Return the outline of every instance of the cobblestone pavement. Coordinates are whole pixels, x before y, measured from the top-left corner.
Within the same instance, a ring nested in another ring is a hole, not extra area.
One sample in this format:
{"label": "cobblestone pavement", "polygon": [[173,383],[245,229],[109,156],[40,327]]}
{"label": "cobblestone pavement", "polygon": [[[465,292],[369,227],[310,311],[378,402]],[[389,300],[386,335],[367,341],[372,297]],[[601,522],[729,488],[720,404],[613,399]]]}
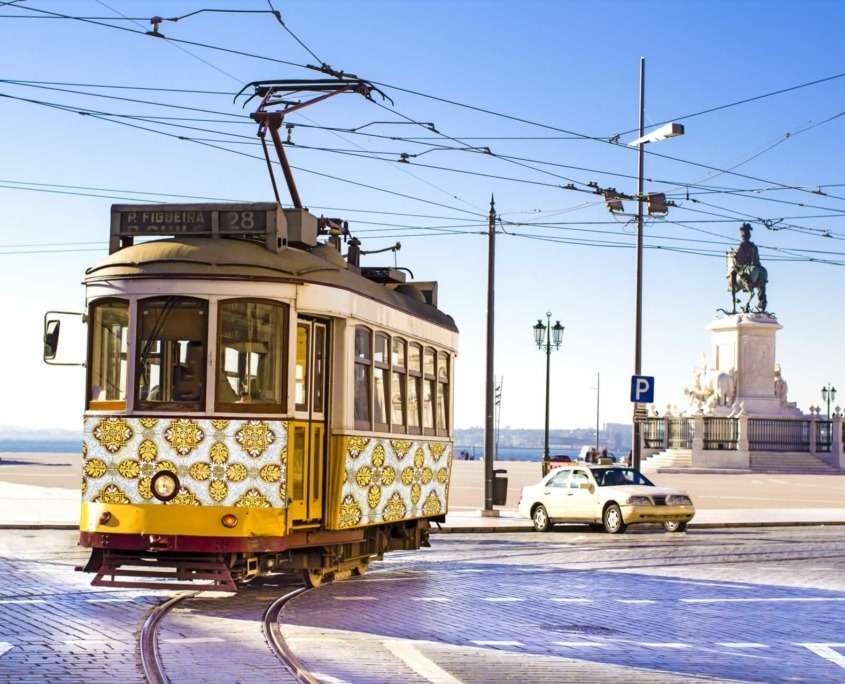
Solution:
{"label": "cobblestone pavement", "polygon": [[0,534],[0,569],[3,579],[0,589],[0,683],[43,682],[69,683],[76,682],[118,681],[126,684],[145,681],[138,665],[136,634],[149,607],[162,599],[154,592],[104,590],[90,586],[90,577],[74,572],[73,568],[87,560],[87,551],[76,547],[74,532],[2,530]]}
{"label": "cobblestone pavement", "polygon": [[329,586],[296,598],[282,616],[286,638],[308,667],[337,681],[368,682],[411,681],[461,682],[522,681],[652,681],[845,682],[845,576],[840,572],[845,551],[845,531],[822,529],[715,530],[676,535],[644,530],[620,536],[586,534],[574,527],[546,534],[442,535],[427,552],[394,556],[365,578]]}
{"label": "cobblestone pavement", "polygon": [[[845,549],[845,528],[780,528],[696,531],[676,536],[642,528],[616,537],[567,526],[547,534],[437,535],[430,550],[390,555],[365,576],[306,592],[290,602],[281,615],[286,640],[308,668],[323,682],[436,682],[442,684],[518,681],[545,682],[845,682],[845,577],[841,570]],[[0,588],[0,682],[143,682],[137,654],[138,631],[149,608],[161,600],[163,592],[100,590],[88,586],[89,578],[72,571],[85,557],[70,532],[1,531],[0,565],[7,579]],[[270,601],[288,591],[294,580],[282,577],[249,587],[235,597],[205,593],[185,602],[162,619],[159,640],[165,670],[173,682],[219,682],[292,681],[267,647],[261,629],[262,615]]]}

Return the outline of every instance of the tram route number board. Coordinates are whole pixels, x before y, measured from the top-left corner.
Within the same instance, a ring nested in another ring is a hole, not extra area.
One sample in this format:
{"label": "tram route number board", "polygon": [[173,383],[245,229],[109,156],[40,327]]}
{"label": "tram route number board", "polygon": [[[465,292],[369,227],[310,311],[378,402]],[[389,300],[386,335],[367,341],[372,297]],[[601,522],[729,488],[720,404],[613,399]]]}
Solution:
{"label": "tram route number board", "polygon": [[267,211],[251,209],[158,209],[140,210],[120,211],[120,222],[119,231],[121,236],[168,235],[238,234],[245,235],[265,234],[266,229]]}

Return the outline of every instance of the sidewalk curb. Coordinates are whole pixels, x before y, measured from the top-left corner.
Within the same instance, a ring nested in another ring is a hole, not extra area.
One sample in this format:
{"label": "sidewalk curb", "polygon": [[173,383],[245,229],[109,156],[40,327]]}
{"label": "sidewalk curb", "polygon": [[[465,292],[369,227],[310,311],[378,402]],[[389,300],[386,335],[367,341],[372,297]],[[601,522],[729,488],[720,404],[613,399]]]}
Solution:
{"label": "sidewalk curb", "polygon": [[[716,529],[776,527],[812,527],[841,526],[845,525],[845,521],[790,521],[776,522],[772,521],[758,522],[744,522],[706,523],[690,523],[687,529]],[[494,533],[519,533],[534,532],[533,526],[529,525],[499,526],[494,527],[478,526],[444,526],[438,529],[434,527],[430,530],[431,534],[458,534],[462,533],[469,534]]]}
{"label": "sidewalk curb", "polygon": [[[742,522],[706,523],[690,523],[687,529],[700,529],[780,527],[810,527],[845,526],[845,521],[786,521],[778,522],[770,521],[756,522],[746,521]],[[431,528],[430,533],[435,534],[446,534],[521,533],[534,532],[533,525],[524,525],[500,526],[454,526],[444,525],[439,528],[435,526]],[[0,530],[45,530],[78,531],[78,524],[48,523],[0,523]]]}

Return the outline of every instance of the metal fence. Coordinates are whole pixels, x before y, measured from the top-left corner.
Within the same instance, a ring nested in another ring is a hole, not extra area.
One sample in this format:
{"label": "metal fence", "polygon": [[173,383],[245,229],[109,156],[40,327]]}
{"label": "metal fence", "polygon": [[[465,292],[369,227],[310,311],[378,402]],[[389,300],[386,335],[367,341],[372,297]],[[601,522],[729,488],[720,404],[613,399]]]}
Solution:
{"label": "metal fence", "polygon": [[643,422],[642,429],[644,444],[645,449],[662,449],[664,446],[665,432],[665,422],[663,418],[656,418],[652,417],[647,419]]}
{"label": "metal fence", "polygon": [[706,450],[736,450],[738,441],[738,420],[733,418],[719,417],[704,417],[704,429],[703,448]]}
{"label": "metal fence", "polygon": [[804,420],[748,418],[749,432],[749,448],[753,451],[785,451],[810,452],[810,421]]}
{"label": "metal fence", "polygon": [[668,420],[668,444],[669,448],[684,449],[691,449],[694,430],[694,422],[692,418],[677,418],[673,417]]}
{"label": "metal fence", "polygon": [[831,452],[833,431],[832,428],[832,421],[824,420],[816,421],[816,451],[827,453]]}

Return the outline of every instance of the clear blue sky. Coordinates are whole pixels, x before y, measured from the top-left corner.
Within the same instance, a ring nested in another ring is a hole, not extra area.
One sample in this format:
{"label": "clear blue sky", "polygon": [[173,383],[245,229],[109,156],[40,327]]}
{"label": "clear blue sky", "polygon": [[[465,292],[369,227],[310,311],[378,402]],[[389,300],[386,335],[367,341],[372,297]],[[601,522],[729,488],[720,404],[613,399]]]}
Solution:
{"label": "clear blue sky", "polygon": [[[592,135],[607,136],[636,127],[639,57],[647,59],[647,120],[658,121],[844,71],[841,59],[841,3],[788,2],[275,2],[288,24],[325,62],[368,78],[430,93]],[[505,377],[503,425],[540,428],[543,420],[543,356],[532,344],[531,326],[547,309],[567,327],[563,348],[552,357],[552,427],[586,426],[594,422],[594,373],[602,372],[603,420],[623,422],[629,419],[628,386],[633,359],[633,250],[537,241],[503,235],[498,239],[497,374]],[[258,200],[272,197],[263,163],[119,125],[3,98],[0,102],[3,181],[26,181]],[[295,164],[456,207],[451,210],[301,173],[297,175],[306,205],[427,214],[450,219],[417,219],[341,212],[370,249],[390,244],[389,232],[361,220],[420,226],[467,225],[481,231],[491,192],[505,218],[516,221],[609,221],[609,213],[588,194],[301,149],[289,152]],[[208,65],[164,41],[66,20],[0,19],[3,78],[232,91],[253,79],[308,77],[308,71],[189,46]],[[1,423],[76,428],[82,411],[82,371],[44,368],[40,360],[40,318],[46,308],[81,308],[83,270],[105,253],[100,251],[2,255],[0,301],[7,331],[0,339],[6,390]],[[648,250],[645,263],[644,370],[657,376],[657,405],[678,402],[693,366],[710,344],[705,326],[725,300],[723,259]],[[771,307],[783,323],[777,352],[793,396],[804,408],[819,401],[818,389],[828,380],[841,385],[843,267],[769,261]],[[477,235],[402,237],[401,261],[421,278],[440,280],[441,306],[455,317],[462,331],[456,402],[457,426],[479,425],[483,419],[485,239]],[[687,135],[651,147],[655,151],[722,168],[732,167],[792,132],[845,110],[845,78],[685,121]],[[106,244],[110,200],[2,189],[2,245],[91,241],[101,243],[65,247],[99,249]],[[735,170],[771,181],[808,186],[845,182],[840,175],[845,116],[801,133]],[[270,16],[208,14],[161,26],[165,35],[221,45],[297,62],[314,61]],[[585,140],[486,141],[497,153],[634,175],[637,161],[631,151]],[[397,110],[453,136],[539,136],[556,134],[391,90]],[[761,196],[831,208],[819,210],[721,193],[699,197],[723,209],[696,205],[708,211],[771,218],[842,212],[845,200],[781,190]],[[133,115],[203,115],[0,83],[0,93]],[[311,122],[347,127],[396,117],[357,97],[346,96],[304,112]],[[419,162],[557,183],[564,181],[496,159],[459,152],[431,152]],[[109,6],[130,16],[175,15],[203,7],[265,9],[263,0],[182,2],[107,0]],[[414,152],[424,148],[405,143],[298,128],[293,139],[302,145]],[[786,231],[770,232],[758,225],[752,238],[760,245],[845,252],[843,241]],[[229,97],[98,91],[240,114]],[[630,225],[570,225],[565,228],[607,230],[610,235],[512,226],[511,231],[632,243]],[[645,175],[676,182],[700,181],[708,170],[649,156]],[[93,0],[32,0],[25,5],[76,15],[112,16],[114,12]],[[672,224],[652,224],[647,235],[720,241],[684,247],[724,250],[727,240]],[[633,192],[634,181],[601,173],[549,168],[565,176]],[[845,217],[792,221],[845,234]],[[769,184],[724,174],[708,182],[737,189]],[[733,223],[694,224],[734,240],[740,219]],[[383,134],[426,135],[419,127],[383,126],[370,129]],[[192,124],[232,132],[253,133],[249,124]],[[678,207],[668,218],[679,221],[710,218]],[[0,14],[28,14],[22,10],[0,6]]]}

